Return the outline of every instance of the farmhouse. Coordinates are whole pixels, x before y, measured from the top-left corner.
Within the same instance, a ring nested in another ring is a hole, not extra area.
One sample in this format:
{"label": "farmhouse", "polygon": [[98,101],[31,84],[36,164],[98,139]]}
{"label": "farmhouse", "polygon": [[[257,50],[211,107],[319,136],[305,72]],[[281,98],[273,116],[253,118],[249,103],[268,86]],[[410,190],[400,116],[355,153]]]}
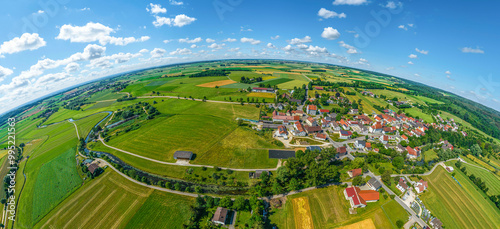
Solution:
{"label": "farmhouse", "polygon": [[281,125],[283,126],[279,126],[275,133],[275,136],[279,137],[283,137],[286,141],[288,138],[288,132],[285,126]]}
{"label": "farmhouse", "polygon": [[341,130],[339,132],[339,138],[342,139],[348,139],[352,136],[352,132],[351,131],[347,131]]}
{"label": "farmhouse", "polygon": [[351,178],[354,177],[362,175],[363,173],[361,168],[357,168],[359,169],[354,169],[347,172],[347,173]]}
{"label": "farmhouse", "polygon": [[409,188],[407,184],[405,179],[402,176],[399,180],[398,184],[396,186],[397,189],[404,193]]}
{"label": "farmhouse", "polygon": [[276,91],[272,88],[266,88],[258,87],[254,87],[253,89],[252,87],[252,92],[258,92],[269,93],[273,93]]}
{"label": "farmhouse", "polygon": [[193,156],[193,153],[190,151],[176,151],[174,154],[174,159],[179,160],[191,160]]}
{"label": "farmhouse", "polygon": [[373,190],[378,191],[382,186],[382,184],[374,177],[370,179],[367,183],[369,187]]}
{"label": "farmhouse", "polygon": [[99,166],[95,163],[90,164],[88,167],[88,169],[93,175],[98,167],[99,169]]}
{"label": "farmhouse", "polygon": [[225,225],[226,223],[227,218],[229,211],[228,209],[220,207],[218,207],[212,219],[212,223],[213,222],[217,224]]}
{"label": "farmhouse", "polygon": [[305,128],[305,129],[308,134],[317,133],[322,132],[322,130],[320,126],[309,126],[307,125],[303,127]]}
{"label": "farmhouse", "polygon": [[269,158],[272,159],[289,159],[287,158],[295,157],[295,151],[289,150],[269,150]]}
{"label": "farmhouse", "polygon": [[296,130],[292,131],[292,134],[295,136],[306,136],[307,133],[306,133],[302,124],[298,121],[297,120],[294,124],[294,128],[295,126]]}
{"label": "farmhouse", "polygon": [[357,187],[349,187],[344,190],[344,195],[346,199],[350,201],[350,204],[352,208],[356,208],[365,207],[367,204],[367,202],[375,202],[379,200],[379,196],[380,196],[378,192],[373,190],[361,190]]}
{"label": "farmhouse", "polygon": [[416,193],[421,193],[426,190],[428,186],[426,181],[424,181],[421,179],[420,181],[416,183],[415,188],[415,190],[418,192]]}

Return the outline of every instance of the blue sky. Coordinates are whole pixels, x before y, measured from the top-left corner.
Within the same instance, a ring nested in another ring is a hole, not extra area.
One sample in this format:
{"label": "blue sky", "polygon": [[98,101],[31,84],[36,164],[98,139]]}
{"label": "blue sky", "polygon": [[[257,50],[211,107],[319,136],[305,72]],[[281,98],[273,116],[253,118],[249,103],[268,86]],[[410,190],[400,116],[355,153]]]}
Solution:
{"label": "blue sky", "polygon": [[292,1],[233,0],[133,1],[22,0],[4,2],[0,14],[0,74],[0,113],[47,94],[73,85],[116,73],[165,64],[191,61],[230,58],[274,58],[323,62],[373,70],[420,82],[446,90],[500,110],[500,73],[495,53],[499,53],[499,34],[500,20],[495,11],[500,5],[499,1],[457,1],[452,4],[448,1],[370,1],[366,0]]}

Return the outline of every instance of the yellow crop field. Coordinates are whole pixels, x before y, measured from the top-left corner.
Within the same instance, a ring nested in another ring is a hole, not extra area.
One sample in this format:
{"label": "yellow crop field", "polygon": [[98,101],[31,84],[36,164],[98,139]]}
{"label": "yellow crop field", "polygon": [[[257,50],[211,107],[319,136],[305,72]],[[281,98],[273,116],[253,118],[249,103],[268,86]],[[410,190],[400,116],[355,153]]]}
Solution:
{"label": "yellow crop field", "polygon": [[254,92],[250,93],[246,96],[250,97],[254,97],[269,98],[273,98],[276,96],[272,93],[261,93]]}
{"label": "yellow crop field", "polygon": [[368,219],[352,224],[338,228],[339,229],[376,229],[376,228],[372,220],[373,219]]}
{"label": "yellow crop field", "polygon": [[307,197],[300,197],[302,198],[297,198],[292,200],[293,204],[293,209],[296,226],[297,229],[313,229],[314,227],[308,199]]}
{"label": "yellow crop field", "polygon": [[217,86],[222,86],[231,84],[236,83],[236,81],[230,80],[219,80],[221,81],[217,81],[201,84],[196,86],[202,87],[206,87],[213,88]]}

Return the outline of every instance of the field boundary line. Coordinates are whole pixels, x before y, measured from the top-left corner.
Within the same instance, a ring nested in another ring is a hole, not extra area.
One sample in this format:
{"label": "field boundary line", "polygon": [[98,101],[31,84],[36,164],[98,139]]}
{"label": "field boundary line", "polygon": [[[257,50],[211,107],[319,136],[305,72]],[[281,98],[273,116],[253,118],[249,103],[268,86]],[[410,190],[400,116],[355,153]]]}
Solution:
{"label": "field boundary line", "polygon": [[[91,204],[94,199],[104,191],[105,186],[101,186],[101,187],[98,192],[94,193],[92,198],[88,199],[90,200],[86,200],[87,202],[83,205],[85,206],[80,207],[80,211],[75,215],[68,221],[66,223],[63,227],[63,228],[67,228],[67,227],[76,217],[75,216],[83,212],[82,210],[88,206],[90,204]],[[62,218],[64,218],[67,214],[71,212],[69,209],[68,211],[64,213],[61,217]],[[77,207],[77,205],[73,205],[72,207]]]}
{"label": "field boundary line", "polygon": [[118,204],[119,203],[125,198],[127,194],[125,193],[123,193],[122,197],[119,199],[113,207],[113,208],[108,211],[95,227],[96,228],[100,228],[100,225],[105,221],[103,220],[107,219],[110,214],[117,208]]}
{"label": "field boundary line", "polygon": [[126,211],[126,212],[121,215],[120,217],[111,228],[117,228],[119,225],[123,220],[126,215],[136,206],[139,201],[137,198],[133,203]]}
{"label": "field boundary line", "polygon": [[[83,222],[80,223],[80,226],[85,226],[89,221],[89,220],[93,218],[96,213],[100,211],[100,210],[107,202],[117,191],[117,189],[114,189],[112,193],[108,194],[108,196],[92,211],[91,215],[84,217],[85,218]],[[74,215],[74,217],[78,217],[77,216],[81,211],[79,213]],[[116,203],[115,207],[117,205]],[[105,219],[104,217],[103,219]],[[98,228],[97,226],[96,228]]]}

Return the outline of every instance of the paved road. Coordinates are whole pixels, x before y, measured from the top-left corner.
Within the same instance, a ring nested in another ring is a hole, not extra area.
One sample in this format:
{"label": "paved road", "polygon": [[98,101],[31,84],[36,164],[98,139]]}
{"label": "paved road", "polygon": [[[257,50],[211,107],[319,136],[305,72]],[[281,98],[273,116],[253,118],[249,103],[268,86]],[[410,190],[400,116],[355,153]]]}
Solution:
{"label": "paved road", "polygon": [[[437,163],[431,170],[422,174],[392,174],[391,177],[405,176],[406,177],[414,175],[425,176],[430,175],[437,167],[441,165],[441,166],[445,167],[444,162],[452,161],[454,160],[458,160],[457,158],[453,158],[446,161]],[[464,161],[463,162],[468,164],[471,165],[471,164]]]}
{"label": "paved road", "polygon": [[[99,135],[99,140],[101,141],[103,145],[111,149],[113,149],[130,155],[136,157],[150,161],[161,164],[170,165],[180,166],[201,167],[214,168],[214,166],[209,165],[191,164],[187,163],[185,164],[181,164],[162,161],[150,158],[132,153],[112,146],[107,145]],[[276,171],[278,167],[274,168],[266,168],[246,169],[242,169],[232,168],[220,167],[218,168],[225,169],[229,169],[235,171],[245,171],[249,172],[257,170],[259,170]]]}

